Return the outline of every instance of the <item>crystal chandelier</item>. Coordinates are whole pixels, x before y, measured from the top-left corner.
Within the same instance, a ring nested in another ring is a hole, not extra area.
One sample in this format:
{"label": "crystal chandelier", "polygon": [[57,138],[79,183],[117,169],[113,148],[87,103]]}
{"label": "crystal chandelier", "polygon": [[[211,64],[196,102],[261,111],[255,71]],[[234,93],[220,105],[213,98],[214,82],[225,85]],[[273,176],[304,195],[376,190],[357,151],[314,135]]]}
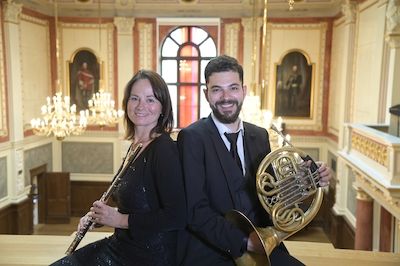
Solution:
{"label": "crystal chandelier", "polygon": [[116,110],[114,109],[115,105],[115,101],[111,97],[111,93],[105,92],[101,88],[98,92],[93,95],[92,99],[88,101],[89,108],[90,112],[89,120],[89,124],[99,125],[101,128],[105,126],[111,126],[114,124],[118,123],[119,118],[123,117],[124,111],[120,110],[121,109]]}
{"label": "crystal chandelier", "polygon": [[34,134],[42,136],[49,136],[54,135],[57,140],[61,141],[66,137],[72,135],[77,135],[81,134],[85,131],[87,124],[87,118],[84,111],[80,111],[79,118],[76,114],[76,104],[70,106],[70,97],[65,95],[62,99],[62,93],[58,92],[55,96],[53,96],[51,101],[50,97],[47,97],[47,104],[42,106],[41,109],[42,118],[31,119],[31,124]]}
{"label": "crystal chandelier", "polygon": [[[107,126],[111,126],[118,123],[119,118],[123,117],[124,111],[120,110],[121,109],[115,110],[115,103],[110,92],[106,92],[103,88],[103,80],[99,79],[99,91],[93,94],[92,98],[88,102],[90,112],[89,117],[89,124],[96,125],[100,126],[100,128]],[[98,40],[100,54],[102,52],[101,39],[101,1],[98,1],[98,16],[99,42]]]}
{"label": "crystal chandelier", "polygon": [[[70,97],[66,96],[62,97],[62,89],[58,77],[56,80],[56,84],[58,92],[51,98],[47,96],[47,103],[41,107],[41,112],[42,118],[31,119],[31,126],[34,134],[41,136],[45,136],[49,137],[53,134],[59,142],[66,137],[72,135],[77,135],[81,134],[85,131],[87,124],[86,112],[80,110],[79,117],[76,112],[76,105],[70,105]],[[54,1],[55,25],[56,53],[57,71],[57,78],[58,76],[59,54],[58,25],[58,15],[57,0]]]}

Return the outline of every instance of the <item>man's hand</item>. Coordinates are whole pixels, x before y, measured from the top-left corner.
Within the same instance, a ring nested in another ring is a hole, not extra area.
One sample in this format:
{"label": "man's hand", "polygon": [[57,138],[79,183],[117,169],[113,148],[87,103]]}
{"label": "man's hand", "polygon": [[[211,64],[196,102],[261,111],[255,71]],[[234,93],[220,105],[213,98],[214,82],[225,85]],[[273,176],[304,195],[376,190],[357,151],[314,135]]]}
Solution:
{"label": "man's hand", "polygon": [[265,254],[265,251],[260,239],[255,231],[254,231],[250,233],[247,244],[247,250],[256,253],[261,254]]}
{"label": "man's hand", "polygon": [[320,174],[319,184],[321,187],[326,186],[328,186],[331,178],[332,178],[332,172],[330,168],[323,162],[318,161],[318,162],[315,163],[317,164],[319,168],[318,167],[319,176]]}

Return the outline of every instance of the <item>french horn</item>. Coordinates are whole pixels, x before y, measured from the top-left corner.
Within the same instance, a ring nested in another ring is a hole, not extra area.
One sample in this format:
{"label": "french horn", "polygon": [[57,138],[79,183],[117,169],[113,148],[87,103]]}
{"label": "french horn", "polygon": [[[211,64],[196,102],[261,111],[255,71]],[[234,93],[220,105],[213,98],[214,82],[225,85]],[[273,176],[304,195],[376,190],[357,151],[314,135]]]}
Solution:
{"label": "french horn", "polygon": [[[275,150],[270,153],[263,159],[258,168],[256,176],[256,185],[258,197],[262,206],[270,216],[274,226],[270,226],[263,228],[255,227],[249,219],[243,214],[235,209],[226,214],[226,218],[248,235],[252,232],[255,231],[264,249],[264,255],[247,251],[242,256],[235,259],[236,266],[271,266],[269,257],[274,248],[276,247],[285,239],[299,231],[307,225],[315,217],[319,210],[323,199],[323,190],[319,185],[319,178],[318,167],[312,159],[302,151],[294,147],[275,126],[270,127],[279,134],[288,145]],[[311,160],[311,166],[307,161]]]}

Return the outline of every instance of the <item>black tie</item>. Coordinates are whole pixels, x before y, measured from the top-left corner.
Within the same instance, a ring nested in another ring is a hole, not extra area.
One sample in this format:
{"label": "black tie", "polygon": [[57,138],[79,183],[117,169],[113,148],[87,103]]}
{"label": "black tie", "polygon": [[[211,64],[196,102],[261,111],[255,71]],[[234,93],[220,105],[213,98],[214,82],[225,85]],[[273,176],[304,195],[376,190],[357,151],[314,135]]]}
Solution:
{"label": "black tie", "polygon": [[227,138],[231,145],[230,152],[233,158],[239,167],[242,173],[242,170],[243,172],[242,165],[237,149],[237,140],[239,132],[233,133],[229,133],[225,132],[224,134]]}

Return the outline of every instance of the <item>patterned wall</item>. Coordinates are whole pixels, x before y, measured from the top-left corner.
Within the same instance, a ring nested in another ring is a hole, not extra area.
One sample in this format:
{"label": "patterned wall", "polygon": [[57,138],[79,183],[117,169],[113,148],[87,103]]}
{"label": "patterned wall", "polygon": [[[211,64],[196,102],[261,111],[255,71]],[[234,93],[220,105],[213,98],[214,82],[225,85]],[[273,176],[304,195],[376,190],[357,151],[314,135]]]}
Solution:
{"label": "patterned wall", "polygon": [[109,174],[113,174],[113,143],[93,143],[71,142],[62,142],[62,171],[66,172],[77,173],[86,173]]}
{"label": "patterned wall", "polygon": [[1,158],[0,159],[0,199],[6,197],[8,193],[7,188],[7,158],[5,157]]}
{"label": "patterned wall", "polygon": [[38,167],[44,164],[47,164],[47,171],[51,172],[53,168],[52,163],[52,156],[53,158],[52,149],[52,144],[50,143],[45,145],[34,148],[29,150],[25,150],[24,152],[25,186],[31,185],[30,184],[30,170],[34,168]]}

